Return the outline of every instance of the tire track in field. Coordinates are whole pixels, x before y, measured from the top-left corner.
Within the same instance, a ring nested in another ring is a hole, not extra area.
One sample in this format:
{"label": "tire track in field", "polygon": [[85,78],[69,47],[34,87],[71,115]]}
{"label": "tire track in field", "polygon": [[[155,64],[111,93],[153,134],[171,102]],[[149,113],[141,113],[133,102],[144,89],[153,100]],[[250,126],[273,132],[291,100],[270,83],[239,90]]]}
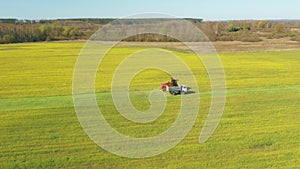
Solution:
{"label": "tire track in field", "polygon": [[[55,96],[32,97],[12,98],[0,98],[0,111],[20,110],[37,109],[47,108],[64,107],[73,107],[73,100],[72,95],[59,95]],[[257,94],[262,95],[271,93],[286,92],[294,92],[292,93],[299,92],[300,94],[300,85],[278,85],[274,86],[255,87],[239,89],[227,89],[227,97],[229,97],[241,95],[245,95],[257,93]],[[102,92],[96,94],[97,100],[100,98],[110,97],[111,93],[109,92]],[[210,98],[210,91],[205,92],[200,92],[202,98]],[[140,92],[147,93],[147,91],[132,91],[135,92]],[[102,102],[106,100],[103,98]]]}

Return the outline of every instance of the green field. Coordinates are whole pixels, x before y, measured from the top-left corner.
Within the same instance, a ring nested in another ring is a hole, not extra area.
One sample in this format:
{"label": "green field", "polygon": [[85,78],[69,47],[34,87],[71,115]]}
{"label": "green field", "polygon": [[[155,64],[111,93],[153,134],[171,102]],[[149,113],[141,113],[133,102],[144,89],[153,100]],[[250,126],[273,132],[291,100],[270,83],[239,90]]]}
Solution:
{"label": "green field", "polygon": [[[300,51],[252,52],[220,53],[220,57],[224,66],[227,83],[227,98],[225,110],[218,128],[209,140],[202,144],[198,144],[198,138],[210,106],[210,86],[208,76],[201,62],[193,54],[186,52],[172,51],[185,61],[197,78],[201,97],[200,109],[195,125],[186,138],[175,147],[167,152],[154,157],[139,159],[132,159],[110,154],[99,147],[89,138],[80,125],[75,112],[72,97],[72,76],[77,57],[84,43],[80,42],[61,42],[59,43],[32,43],[0,45],[0,168],[300,168],[300,119],[299,115],[300,103]],[[114,128],[120,132],[133,137],[147,137],[156,135],[168,129],[178,115],[180,97],[167,95],[168,103],[165,113],[155,121],[148,124],[137,124],[127,120],[117,113],[113,105],[109,86],[114,69],[125,56],[144,48],[140,47],[123,47],[114,48],[104,60],[99,69],[96,80],[96,95],[99,106],[107,120]],[[145,110],[149,107],[147,90],[158,88],[162,82],[170,79],[165,72],[150,69],[137,75],[131,84],[133,105],[140,110]]]}

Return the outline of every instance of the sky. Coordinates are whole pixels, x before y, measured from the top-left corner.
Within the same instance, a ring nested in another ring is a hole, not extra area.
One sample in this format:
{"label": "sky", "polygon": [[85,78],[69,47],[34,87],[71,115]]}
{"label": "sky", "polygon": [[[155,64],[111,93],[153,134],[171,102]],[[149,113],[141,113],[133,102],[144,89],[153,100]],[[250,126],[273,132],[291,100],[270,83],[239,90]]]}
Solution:
{"label": "sky", "polygon": [[257,20],[280,19],[300,19],[300,0],[0,0],[1,9],[0,12],[0,18],[34,19],[51,19],[74,18],[120,18],[142,13],[159,13],[168,14],[176,17],[185,18],[200,18],[207,21],[222,20],[239,20],[250,19]]}

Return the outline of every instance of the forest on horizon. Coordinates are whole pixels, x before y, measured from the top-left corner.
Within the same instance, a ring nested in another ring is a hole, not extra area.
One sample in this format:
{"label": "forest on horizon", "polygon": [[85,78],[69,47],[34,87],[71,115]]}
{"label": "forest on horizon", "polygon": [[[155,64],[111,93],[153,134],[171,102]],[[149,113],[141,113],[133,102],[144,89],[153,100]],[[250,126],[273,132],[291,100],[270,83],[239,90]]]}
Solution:
{"label": "forest on horizon", "polygon": [[[12,43],[33,42],[49,41],[72,40],[86,40],[101,27],[116,19],[108,18],[97,19],[95,18],[79,18],[77,19],[67,19],[45,20],[29,20],[7,19],[0,19],[0,44]],[[247,20],[225,21],[204,21],[201,19],[186,18],[198,27],[206,34],[210,41],[232,41],[253,42],[257,42],[261,41],[265,38],[270,39],[289,38],[291,40],[300,42],[300,21],[296,20]],[[143,35],[138,35],[124,39],[123,41],[146,42],[167,42],[178,41],[168,36],[149,34],[141,34]]]}

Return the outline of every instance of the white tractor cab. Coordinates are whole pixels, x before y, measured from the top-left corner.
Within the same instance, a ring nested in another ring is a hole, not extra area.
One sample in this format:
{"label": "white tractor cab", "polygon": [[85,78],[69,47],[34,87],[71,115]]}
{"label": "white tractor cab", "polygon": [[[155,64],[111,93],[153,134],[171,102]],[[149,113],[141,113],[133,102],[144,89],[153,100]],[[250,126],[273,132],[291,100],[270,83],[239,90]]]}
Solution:
{"label": "white tractor cab", "polygon": [[188,87],[187,87],[184,85],[179,85],[177,86],[173,86],[169,87],[169,93],[173,95],[182,94],[186,94],[188,91]]}
{"label": "white tractor cab", "polygon": [[168,91],[170,94],[175,95],[180,94],[184,94],[188,93],[188,91],[190,88],[184,85],[180,84],[178,84],[178,82],[179,80],[175,78],[171,78],[171,82],[166,82],[161,85],[161,89],[164,91]]}

